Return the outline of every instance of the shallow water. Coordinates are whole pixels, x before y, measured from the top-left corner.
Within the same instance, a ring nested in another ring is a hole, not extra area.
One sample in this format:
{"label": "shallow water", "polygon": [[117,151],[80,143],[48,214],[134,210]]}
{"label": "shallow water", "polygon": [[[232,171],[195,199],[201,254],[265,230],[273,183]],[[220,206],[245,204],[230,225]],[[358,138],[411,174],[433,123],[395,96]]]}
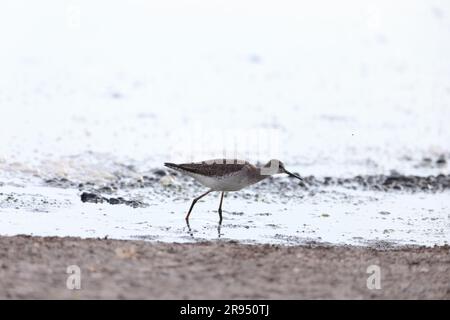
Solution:
{"label": "shallow water", "polygon": [[[55,4],[52,0],[45,0],[31,6],[17,1],[0,4],[0,35],[5,47],[0,64],[0,234],[64,235],[185,241],[216,238],[269,243],[303,243],[309,241],[352,244],[383,241],[432,245],[448,243],[450,191],[446,184],[429,189],[426,181],[419,186],[376,191],[357,184],[355,188],[321,184],[307,189],[291,187],[287,197],[281,185],[253,188],[226,199],[224,222],[218,235],[215,208],[218,201],[212,197],[198,206],[191,223],[193,238],[184,223],[183,216],[192,198],[203,190],[187,180],[177,179],[177,187],[163,188],[153,174],[165,161],[180,162],[235,156],[255,162],[279,157],[291,171],[319,179],[326,177],[348,179],[363,175],[433,176],[450,174],[450,58],[450,5],[437,1],[379,1],[375,3],[351,0],[340,3],[283,2],[272,7],[255,1],[233,3],[233,13],[223,14],[220,4],[198,4],[195,9],[185,8],[179,12],[156,2],[130,1],[126,9],[121,5],[108,2]],[[103,187],[103,195],[141,201],[149,206],[137,209],[122,205],[81,203],[81,191],[99,190]]]}
{"label": "shallow water", "polygon": [[218,196],[209,195],[195,206],[189,225],[185,223],[184,216],[190,202],[183,198],[150,199],[145,196],[152,192],[143,188],[134,192],[133,197],[143,199],[147,206],[143,208],[133,208],[123,205],[81,203],[79,191],[46,187],[3,187],[0,196],[0,234],[6,235],[25,234],[55,236],[72,236],[183,242],[225,239],[249,243],[303,244],[312,242],[321,243],[371,245],[390,243],[396,245],[403,244],[442,245],[450,242],[450,213],[448,193],[410,193],[396,192],[392,193],[352,190],[334,187],[327,188],[314,194],[303,192],[302,197],[285,197],[281,199],[268,189],[266,195],[251,190],[243,195],[226,197],[224,201],[223,223],[219,227],[217,214]]}

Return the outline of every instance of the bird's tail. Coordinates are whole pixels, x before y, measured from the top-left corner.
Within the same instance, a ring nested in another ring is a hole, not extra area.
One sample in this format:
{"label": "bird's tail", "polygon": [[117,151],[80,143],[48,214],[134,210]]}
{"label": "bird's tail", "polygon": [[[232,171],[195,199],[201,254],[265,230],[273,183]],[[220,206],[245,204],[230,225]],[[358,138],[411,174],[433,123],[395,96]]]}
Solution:
{"label": "bird's tail", "polygon": [[164,167],[165,166],[172,169],[176,170],[181,171],[182,169],[179,165],[172,163],[164,163]]}

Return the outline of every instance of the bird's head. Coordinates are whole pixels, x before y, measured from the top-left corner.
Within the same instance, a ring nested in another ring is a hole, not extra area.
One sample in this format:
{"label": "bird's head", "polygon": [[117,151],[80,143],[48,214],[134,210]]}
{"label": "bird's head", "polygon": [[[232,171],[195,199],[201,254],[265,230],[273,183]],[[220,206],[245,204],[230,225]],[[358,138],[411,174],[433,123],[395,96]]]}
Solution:
{"label": "bird's head", "polygon": [[276,174],[285,173],[292,177],[296,178],[300,180],[303,180],[299,175],[292,173],[287,170],[286,170],[284,165],[281,161],[276,159],[272,159],[265,165],[261,168],[261,174],[269,175]]}

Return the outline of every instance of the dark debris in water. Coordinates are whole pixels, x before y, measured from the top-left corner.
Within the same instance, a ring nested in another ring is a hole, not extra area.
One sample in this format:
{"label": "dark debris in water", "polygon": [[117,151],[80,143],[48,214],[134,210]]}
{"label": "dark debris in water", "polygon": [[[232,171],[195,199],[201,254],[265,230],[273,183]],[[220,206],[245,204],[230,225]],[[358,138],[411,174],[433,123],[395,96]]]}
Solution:
{"label": "dark debris in water", "polygon": [[433,192],[442,191],[450,189],[450,175],[425,176],[417,176],[411,175],[407,176],[394,173],[390,175],[376,175],[356,176],[352,178],[342,178],[326,177],[321,179],[313,176],[304,177],[306,188],[310,187],[333,186],[341,186],[352,189],[359,189],[359,188],[378,191],[384,191],[403,190],[412,192],[425,191],[429,191]]}
{"label": "dark debris in water", "polygon": [[447,156],[444,154],[442,154],[437,157],[424,157],[420,162],[415,165],[416,168],[438,168],[445,167],[447,164]]}
{"label": "dark debris in water", "polygon": [[134,200],[127,200],[121,197],[115,197],[107,198],[109,197],[104,197],[98,194],[89,192],[83,192],[81,195],[81,201],[83,202],[96,203],[108,203],[112,205],[121,204],[127,205],[132,207],[135,208],[143,207],[147,207],[148,205],[140,201]]}
{"label": "dark debris in water", "polygon": [[[427,176],[403,175],[394,171],[387,175],[358,175],[350,178],[305,176],[302,183],[295,179],[285,178],[275,178],[271,177],[249,188],[257,192],[263,191],[267,189],[282,189],[284,192],[299,189],[311,192],[320,188],[331,186],[338,186],[355,190],[359,189],[363,190],[382,191],[386,192],[393,191],[422,192],[435,192],[444,191],[450,189],[450,175],[441,174],[436,176]],[[133,171],[133,175],[118,172],[114,174],[114,178],[107,182],[100,184],[93,181],[82,182],[72,181],[66,178],[56,178],[44,180],[46,184],[54,187],[67,188],[76,188],[84,192],[88,191],[98,194],[113,194],[120,190],[130,190],[142,188],[151,188],[157,193],[164,193],[170,189],[162,185],[160,181],[168,175],[169,173],[162,169],[155,169],[152,171],[148,171],[139,175],[139,172]],[[180,175],[176,175],[170,172],[170,175],[175,176],[180,185],[184,189],[190,189],[194,192],[199,192],[205,188],[188,176]],[[240,195],[245,198],[252,198],[253,194],[247,192]]]}
{"label": "dark debris in water", "polygon": [[0,208],[11,209],[21,209],[25,208],[33,212],[48,212],[50,208],[62,208],[70,205],[70,200],[62,200],[37,194],[22,193],[17,193],[13,192],[9,193],[0,193]]}

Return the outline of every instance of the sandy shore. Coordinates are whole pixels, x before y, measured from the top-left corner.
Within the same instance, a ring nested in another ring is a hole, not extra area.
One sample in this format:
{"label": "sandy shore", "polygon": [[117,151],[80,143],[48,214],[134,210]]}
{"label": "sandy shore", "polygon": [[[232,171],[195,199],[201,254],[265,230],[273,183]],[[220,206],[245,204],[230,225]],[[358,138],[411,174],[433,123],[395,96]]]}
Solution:
{"label": "sandy shore", "polygon": [[[44,237],[15,236],[11,237],[0,237],[0,298],[78,299],[82,298],[157,299],[297,299],[344,298],[359,299],[363,298],[450,299],[450,250],[448,246],[429,248],[420,247],[380,248],[311,245],[290,247],[269,245],[244,245],[231,242],[214,242],[191,244],[152,243],[141,241],[130,241]],[[67,276],[66,270],[69,265],[79,265],[81,272],[81,290],[68,290],[66,286]],[[368,290],[366,268],[371,265],[378,265],[381,269],[381,290]]]}

